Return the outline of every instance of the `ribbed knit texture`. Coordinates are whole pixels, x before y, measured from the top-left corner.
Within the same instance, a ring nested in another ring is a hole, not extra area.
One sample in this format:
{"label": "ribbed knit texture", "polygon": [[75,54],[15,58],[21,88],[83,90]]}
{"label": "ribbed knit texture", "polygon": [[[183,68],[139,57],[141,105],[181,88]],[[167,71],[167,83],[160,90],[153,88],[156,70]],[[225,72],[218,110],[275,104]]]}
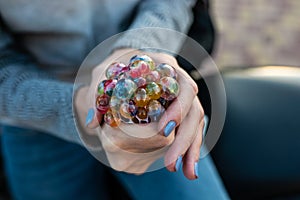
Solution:
{"label": "ribbed knit texture", "polygon": [[[165,29],[169,29],[177,31],[182,33],[186,33],[191,25],[193,16],[191,11],[194,4],[195,0],[146,0],[138,7],[136,20],[130,25],[129,29],[140,29],[137,31],[129,31],[124,34],[114,45],[115,48],[130,47],[139,49],[148,48],[154,48],[167,49],[167,50],[175,53],[179,51],[181,46],[184,41],[183,38],[179,38],[177,34],[171,31],[163,30]],[[149,26],[151,29],[144,28]],[[153,29],[157,27],[159,29]]]}
{"label": "ribbed knit texture", "polygon": [[[36,66],[37,64],[29,58],[26,54],[20,53],[14,44],[14,40],[0,25],[0,123],[9,124],[41,130],[63,139],[77,143],[81,143],[74,121],[74,116],[72,110],[72,106],[73,84],[57,80]],[[191,10],[195,0],[143,0],[138,3],[136,16],[129,28],[129,29],[148,27],[159,27],[171,29],[181,32],[186,33],[192,21]],[[138,34],[132,35],[130,31],[114,44],[114,48],[130,47],[135,48],[142,48],[145,46],[156,46],[165,42],[175,45],[171,48],[175,50],[180,47],[181,43],[168,35],[144,31],[142,31]],[[44,40],[54,41],[60,35],[52,34],[50,31]],[[28,47],[32,52],[36,52],[30,48],[38,47],[37,52],[42,53],[38,42],[33,45]],[[51,42],[51,49],[59,48],[59,43]],[[39,39],[39,31],[34,30],[30,37],[34,37],[34,33]],[[64,4],[71,3],[66,1],[60,5],[60,9],[64,8]],[[36,58],[45,62],[46,55],[42,55],[42,59]],[[11,16],[22,18],[22,15],[15,14]],[[61,22],[48,22],[57,25],[61,24]],[[84,55],[79,55],[73,58],[75,60]],[[74,50],[78,48],[78,43],[75,44]],[[102,28],[109,25],[109,20]],[[10,19],[10,21],[18,21],[18,19]],[[81,35],[74,33],[78,38]],[[66,51],[71,51],[74,49],[70,48]],[[44,6],[48,6],[46,1]],[[40,30],[43,35],[44,30]],[[44,16],[35,16],[41,18]],[[13,23],[8,25],[14,26]],[[64,20],[63,16],[60,20]],[[68,32],[72,33],[72,29]],[[98,45],[95,42],[94,46]],[[47,49],[47,46],[42,47]],[[118,13],[113,14],[118,15]]]}

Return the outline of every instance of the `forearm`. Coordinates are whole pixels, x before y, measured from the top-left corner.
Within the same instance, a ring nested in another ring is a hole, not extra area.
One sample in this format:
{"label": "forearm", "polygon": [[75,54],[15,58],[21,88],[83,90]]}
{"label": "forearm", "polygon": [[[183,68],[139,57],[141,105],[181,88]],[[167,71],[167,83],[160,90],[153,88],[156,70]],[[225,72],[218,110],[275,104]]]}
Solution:
{"label": "forearm", "polygon": [[19,63],[17,64],[13,64],[0,68],[0,95],[0,121],[3,123],[8,123],[17,126],[23,126],[44,131],[53,135],[70,141],[79,143],[80,141],[75,127],[72,109],[72,102],[73,84],[61,82],[51,78],[44,74],[29,68],[34,68],[28,64]]}
{"label": "forearm", "polygon": [[72,102],[73,84],[63,82],[56,80],[48,74],[44,73],[35,66],[34,62],[26,53],[21,51],[14,42],[10,34],[7,33],[1,25],[0,27],[0,123],[32,128],[42,130],[56,136],[70,141],[79,143],[80,141],[74,124],[72,108]]}

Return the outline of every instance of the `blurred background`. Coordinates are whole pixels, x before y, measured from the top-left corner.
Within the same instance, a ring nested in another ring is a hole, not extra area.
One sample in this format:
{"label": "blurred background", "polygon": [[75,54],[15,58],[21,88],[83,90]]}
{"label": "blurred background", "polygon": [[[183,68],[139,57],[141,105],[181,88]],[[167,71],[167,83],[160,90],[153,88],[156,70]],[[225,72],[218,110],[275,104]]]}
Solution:
{"label": "blurred background", "polygon": [[258,65],[285,65],[300,66],[300,1],[296,0],[211,0],[210,8],[217,35],[214,55],[215,61],[220,68],[229,67],[257,66]]}
{"label": "blurred background", "polygon": [[213,58],[223,74],[227,98],[227,110],[225,126],[218,142],[212,152],[215,162],[230,195],[234,199],[300,199],[300,114],[300,9],[300,0],[211,0],[210,9],[216,32],[216,38]]}
{"label": "blurred background", "polygon": [[[228,97],[228,110],[224,131],[213,153],[218,169],[232,198],[237,199],[300,199],[300,161],[299,157],[300,147],[300,133],[299,128],[300,98],[299,94],[300,86],[300,71],[294,70],[290,71],[285,68],[277,68],[277,75],[282,73],[288,75],[279,78],[274,76],[271,83],[263,77],[258,78],[248,73],[248,67],[255,67],[263,65],[279,65],[300,67],[300,0],[210,0],[210,10],[216,33],[216,38],[213,56],[218,68],[226,70],[227,68],[246,69],[246,71],[225,75],[225,84]],[[5,186],[4,177],[0,172],[0,199],[8,199],[7,189]],[[263,73],[271,74],[274,70],[269,68]],[[257,74],[263,72],[258,69]]]}

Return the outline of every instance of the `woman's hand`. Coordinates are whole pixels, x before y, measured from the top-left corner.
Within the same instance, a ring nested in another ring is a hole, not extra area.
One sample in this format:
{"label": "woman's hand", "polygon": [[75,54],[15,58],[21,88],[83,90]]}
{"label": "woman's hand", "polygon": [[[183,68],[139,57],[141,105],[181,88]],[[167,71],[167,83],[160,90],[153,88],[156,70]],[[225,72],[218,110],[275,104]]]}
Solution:
{"label": "woman's hand", "polygon": [[[167,54],[134,51],[130,49],[123,49],[116,51],[102,63],[93,70],[92,81],[89,88],[83,88],[79,90],[75,102],[75,107],[79,107],[81,111],[84,104],[88,105],[90,108],[94,108],[94,102],[90,101],[84,102],[87,96],[94,97],[97,86],[100,81],[99,77],[104,77],[104,73],[107,66],[111,63],[117,61],[127,63],[130,58],[134,55],[148,54],[156,63],[166,63],[172,65],[176,70],[178,74],[178,80],[180,87],[180,91],[179,95],[165,112],[158,124],[152,123],[146,126],[138,125],[122,125],[118,128],[112,128],[106,125],[102,126],[102,132],[100,138],[109,160],[112,167],[118,170],[134,173],[143,173],[151,163],[161,156],[167,151],[165,155],[165,164],[170,172],[179,170],[179,166],[183,161],[183,170],[186,177],[190,179],[197,179],[197,162],[199,158],[201,142],[202,142],[202,132],[204,124],[203,118],[204,114],[202,107],[197,97],[198,88],[196,84],[184,70],[179,67],[175,58]],[[102,119],[101,115],[96,116],[94,111],[90,111],[86,121],[90,134],[93,134],[93,129],[97,127]],[[137,132],[135,130],[142,130],[143,136],[139,135],[141,131]],[[83,125],[83,117],[80,117]],[[173,134],[176,127],[176,135]],[[88,114],[85,110],[83,113]]]}

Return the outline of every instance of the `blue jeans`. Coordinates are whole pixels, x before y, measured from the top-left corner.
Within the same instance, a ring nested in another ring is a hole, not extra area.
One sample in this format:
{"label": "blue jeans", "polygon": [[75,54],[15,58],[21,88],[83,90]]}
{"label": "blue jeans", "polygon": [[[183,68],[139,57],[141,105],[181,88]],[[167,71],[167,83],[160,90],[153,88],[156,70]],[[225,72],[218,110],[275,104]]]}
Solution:
{"label": "blue jeans", "polygon": [[107,191],[107,185],[105,179],[107,172],[111,172],[119,181],[127,191],[131,198],[144,200],[163,199],[229,199],[224,188],[210,157],[207,157],[199,162],[199,178],[194,181],[190,181],[185,178],[182,172],[171,173],[164,169],[137,176],[108,169],[91,156],[87,150],[78,145],[67,142],[44,133],[31,130],[5,126],[3,128],[2,143],[2,148],[6,172],[11,192],[14,199],[46,200],[73,199],[109,199]]}

